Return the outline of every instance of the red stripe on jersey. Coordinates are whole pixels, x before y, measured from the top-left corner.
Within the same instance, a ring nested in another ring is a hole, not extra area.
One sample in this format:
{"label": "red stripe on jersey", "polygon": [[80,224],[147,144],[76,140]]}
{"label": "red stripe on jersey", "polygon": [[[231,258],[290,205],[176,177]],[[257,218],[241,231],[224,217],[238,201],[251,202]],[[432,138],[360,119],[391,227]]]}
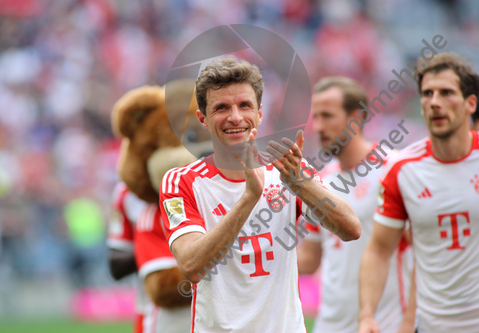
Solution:
{"label": "red stripe on jersey", "polygon": [[385,166],[383,173],[380,178],[382,180],[389,172],[395,164],[396,162],[410,158],[413,158],[418,156],[422,156],[427,157],[427,145],[428,137],[418,142],[414,143],[409,146],[405,148],[397,155],[391,158],[389,162]]}
{"label": "red stripe on jersey", "polygon": [[425,190],[426,192],[429,196],[430,197],[432,197],[432,195],[426,186]]}
{"label": "red stripe on jersey", "polygon": [[213,155],[209,155],[204,159],[205,163],[209,165],[210,166],[209,168],[212,174],[211,173],[210,178],[217,174],[219,175],[226,180],[232,182],[236,183],[245,182],[245,179],[243,179],[237,180],[228,178],[220,172],[220,171],[216,166],[214,162]]}
{"label": "red stripe on jersey", "polygon": [[226,215],[227,213],[225,209],[222,204],[219,204],[218,207],[220,211],[223,215]]}
{"label": "red stripe on jersey", "polygon": [[[202,160],[198,160],[198,161],[192,163],[182,168],[178,169],[177,170],[176,177],[173,179],[172,184],[174,191],[174,193],[179,193],[179,189],[180,185],[179,184],[181,180],[181,177],[191,171],[198,173],[203,170],[206,166],[206,165]],[[170,188],[170,184],[167,191],[171,193]]]}
{"label": "red stripe on jersey", "polygon": [[312,225],[308,223],[307,222],[305,226],[308,231],[311,232],[318,234],[321,234],[321,229],[319,228],[319,224],[313,225]]}
{"label": "red stripe on jersey", "polygon": [[397,272],[398,276],[399,294],[400,298],[401,308],[403,314],[406,312],[407,308],[407,302],[406,302],[403,277],[403,271],[402,267],[403,265],[402,261],[403,251],[401,251],[398,246],[397,257]]}
{"label": "red stripe on jersey", "polygon": [[192,306],[192,328],[191,333],[194,333],[195,320],[196,310],[196,305],[197,289],[197,285],[195,284],[193,284],[194,291],[193,295]]}
{"label": "red stripe on jersey", "polygon": [[405,207],[402,196],[399,189],[398,176],[400,169],[407,163],[419,161],[424,158],[429,156],[427,149],[421,149],[417,154],[413,155],[410,152],[400,153],[397,158],[393,158],[386,166],[385,172],[381,175],[380,180],[384,190],[383,195],[384,201],[382,206],[376,208],[376,212],[387,217],[395,219],[406,220],[408,216]]}

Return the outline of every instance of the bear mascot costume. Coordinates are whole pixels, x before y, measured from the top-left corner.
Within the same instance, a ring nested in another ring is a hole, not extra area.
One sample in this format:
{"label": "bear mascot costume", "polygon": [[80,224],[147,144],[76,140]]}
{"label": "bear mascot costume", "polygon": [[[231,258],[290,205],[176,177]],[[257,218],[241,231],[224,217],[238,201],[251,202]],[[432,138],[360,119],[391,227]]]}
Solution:
{"label": "bear mascot costume", "polygon": [[[159,205],[159,189],[163,176],[169,169],[185,165],[197,160],[197,156],[205,156],[213,152],[209,132],[202,128],[196,117],[197,104],[193,89],[194,81],[185,79],[169,82],[166,87],[152,86],[145,86],[129,91],[115,103],[111,117],[113,132],[122,139],[118,167],[120,182],[114,192],[113,207],[122,217],[123,226],[116,233],[116,239],[130,239],[134,249],[134,259],[130,250],[129,257],[125,252],[113,251],[114,246],[110,246],[110,269],[114,278],[120,278],[138,269],[138,274],[148,299],[136,308],[140,315],[135,326],[135,332],[146,332],[146,325],[151,332],[162,333],[189,332],[191,324],[190,316],[191,286],[177,268],[176,261],[170,250],[163,230]],[[188,150],[183,146],[173,128],[183,129],[181,140],[188,143]],[[168,90],[168,113],[166,105],[165,90]],[[115,235],[110,236],[110,232],[107,240],[115,242]],[[136,267],[131,268],[133,259]],[[128,227],[130,223],[130,232],[125,231]]]}

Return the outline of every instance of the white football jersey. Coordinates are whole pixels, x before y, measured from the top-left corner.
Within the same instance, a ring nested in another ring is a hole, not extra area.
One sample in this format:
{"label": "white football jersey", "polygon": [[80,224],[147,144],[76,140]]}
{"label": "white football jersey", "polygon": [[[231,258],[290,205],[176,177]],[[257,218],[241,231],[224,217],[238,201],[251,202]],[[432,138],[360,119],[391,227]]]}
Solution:
{"label": "white football jersey", "polygon": [[[248,242],[240,244],[237,239],[234,246],[223,260],[223,264],[218,264],[206,278],[193,285],[194,290],[192,306],[192,332],[279,333],[306,333],[299,295],[297,260],[295,248],[297,241],[296,237],[290,237],[285,228],[295,235],[294,227],[303,205],[299,199],[291,194],[288,190],[284,191],[285,202],[278,194],[282,189],[280,174],[271,164],[263,168],[265,179],[263,196],[256,205],[239,235],[241,240],[248,238]],[[205,161],[199,160],[185,167],[170,170],[163,179],[160,194],[162,216],[170,245],[180,236],[190,232],[206,233],[218,224],[244,193],[246,184],[244,180],[233,180],[225,178],[214,165],[213,159],[210,155]],[[311,167],[315,180],[320,182],[319,177]]]}
{"label": "white football jersey", "polygon": [[452,162],[442,162],[433,155],[429,138],[420,141],[408,147],[388,163],[381,178],[382,187],[379,207],[374,217],[377,222],[393,228],[403,228],[406,218],[411,222],[417,269],[416,273],[418,306],[418,331],[426,333],[475,333],[479,332],[479,142],[478,132],[472,132],[473,139],[472,148],[468,155],[460,160]]}
{"label": "white football jersey", "polygon": [[[359,274],[361,258],[371,235],[373,226],[373,217],[377,203],[377,198],[380,184],[378,179],[384,167],[377,168],[370,166],[371,170],[363,178],[354,172],[355,168],[350,168],[356,185],[345,188],[338,175],[349,181],[353,180],[348,172],[340,167],[339,162],[333,162],[320,174],[325,186],[349,203],[361,222],[362,231],[359,240],[348,242],[344,242],[326,229],[308,225],[310,232],[306,239],[322,243],[323,253],[321,265],[321,274],[322,302],[315,322],[314,333],[356,333],[358,329],[359,293]],[[402,322],[403,314],[407,306],[413,261],[412,250],[403,239],[391,260],[389,273],[384,293],[376,311],[375,318],[382,333],[396,333]],[[331,183],[342,189],[348,193],[341,192],[332,187]],[[366,167],[359,166],[360,171],[365,175]],[[387,159],[396,152],[388,151]]]}

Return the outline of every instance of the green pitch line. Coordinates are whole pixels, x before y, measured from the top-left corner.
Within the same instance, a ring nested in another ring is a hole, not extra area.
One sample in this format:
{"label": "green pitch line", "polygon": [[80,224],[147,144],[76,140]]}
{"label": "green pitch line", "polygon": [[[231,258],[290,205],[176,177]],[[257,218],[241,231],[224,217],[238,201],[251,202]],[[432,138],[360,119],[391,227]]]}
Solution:
{"label": "green pitch line", "polygon": [[306,327],[308,332],[312,332],[314,322],[314,318],[305,318],[305,325]]}
{"label": "green pitch line", "polygon": [[43,333],[132,333],[132,323],[127,323],[102,324],[96,323],[80,323],[72,321],[59,321],[35,322],[31,321],[23,322],[8,322],[0,321],[0,332],[5,333],[24,333],[28,332]]}
{"label": "green pitch line", "polygon": [[[18,321],[2,321],[0,323],[0,332],[5,333],[24,333],[28,332],[43,333],[132,333],[132,323],[111,323],[107,324],[99,323],[83,323],[72,321],[28,321],[24,322]],[[312,330],[314,319],[310,318],[306,318],[305,322],[308,332],[312,332]]]}

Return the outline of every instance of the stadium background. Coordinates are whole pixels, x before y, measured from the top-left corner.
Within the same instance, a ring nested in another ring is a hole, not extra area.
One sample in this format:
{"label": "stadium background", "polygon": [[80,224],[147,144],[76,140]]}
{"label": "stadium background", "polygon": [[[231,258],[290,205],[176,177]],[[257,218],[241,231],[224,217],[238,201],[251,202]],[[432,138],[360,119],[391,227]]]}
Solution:
{"label": "stadium background", "polygon": [[[370,97],[376,96],[394,76],[391,71],[401,69],[419,56],[423,38],[430,42],[439,33],[448,41],[448,49],[465,55],[479,64],[479,2],[472,0],[239,0],[232,1],[153,0],[0,0],[0,332],[130,332],[133,279],[116,283],[108,274],[104,239],[109,212],[111,192],[116,181],[115,165],[120,142],[111,135],[109,116],[113,103],[128,90],[144,84],[164,84],[172,63],[181,49],[200,33],[222,24],[241,23],[257,25],[276,33],[292,45],[305,64],[312,84],[325,75],[346,75],[354,78],[367,87]],[[414,83],[410,82],[365,128],[366,137],[376,140],[384,139],[402,118],[411,133],[402,143],[402,147],[428,134],[420,116],[418,97]],[[315,135],[308,125],[306,153],[313,157],[319,149]],[[274,99],[265,97],[264,111],[275,108]],[[308,316],[314,316],[314,309],[307,308]],[[304,284],[311,283],[317,277],[310,277]],[[314,294],[308,302],[314,303]]]}

